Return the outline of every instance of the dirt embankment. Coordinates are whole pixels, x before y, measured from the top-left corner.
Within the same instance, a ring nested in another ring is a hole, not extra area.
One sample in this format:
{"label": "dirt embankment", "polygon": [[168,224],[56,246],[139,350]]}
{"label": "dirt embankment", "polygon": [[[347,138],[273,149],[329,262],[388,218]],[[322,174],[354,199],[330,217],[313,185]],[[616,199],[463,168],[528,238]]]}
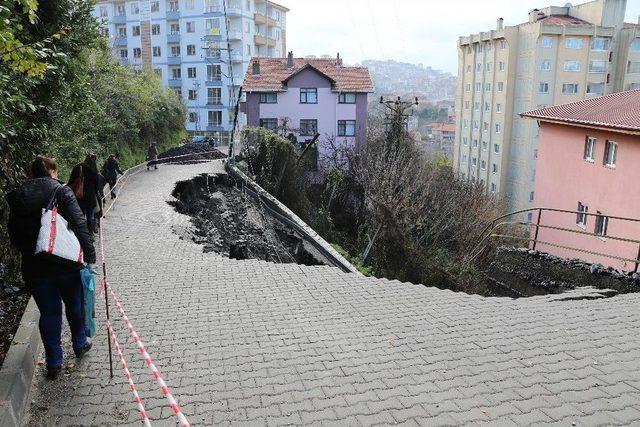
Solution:
{"label": "dirt embankment", "polygon": [[312,249],[306,246],[302,238],[286,225],[271,217],[263,205],[235,187],[235,182],[227,175],[209,175],[203,174],[191,180],[178,182],[172,195],[178,200],[172,203],[178,211],[191,216],[196,229],[192,240],[204,244],[204,252],[214,252],[236,259],[258,259],[279,263],[297,263],[307,265],[318,265],[322,263]]}

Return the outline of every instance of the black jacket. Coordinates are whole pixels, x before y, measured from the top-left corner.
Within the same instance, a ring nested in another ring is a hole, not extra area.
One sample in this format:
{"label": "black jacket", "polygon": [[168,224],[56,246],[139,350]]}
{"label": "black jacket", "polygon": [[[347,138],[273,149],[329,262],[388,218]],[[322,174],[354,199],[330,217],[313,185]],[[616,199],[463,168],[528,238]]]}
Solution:
{"label": "black jacket", "polygon": [[[50,200],[55,190],[61,183],[54,179],[46,177],[27,180],[17,189],[7,195],[7,200],[10,208],[8,230],[11,243],[22,253],[22,271],[24,280],[28,284],[30,280],[75,270],[80,270],[82,266],[75,264],[63,265],[41,255],[35,256],[35,246],[39,232],[42,210]],[[97,258],[93,242],[93,235],[89,232],[86,221],[73,192],[69,187],[63,186],[57,193],[58,212],[68,222],[70,229],[74,232],[80,243],[86,263],[95,263]]]}
{"label": "black jacket", "polygon": [[120,167],[118,162],[114,159],[110,159],[105,162],[103,169],[103,175],[108,182],[115,183],[117,180],[117,174],[124,174]]}
{"label": "black jacket", "polygon": [[80,163],[73,168],[71,172],[69,182],[71,182],[82,173],[83,181],[83,197],[81,200],[77,200],[82,210],[93,209],[99,218],[99,212],[102,211],[102,200],[103,196],[100,185],[100,174],[88,166],[84,163]]}

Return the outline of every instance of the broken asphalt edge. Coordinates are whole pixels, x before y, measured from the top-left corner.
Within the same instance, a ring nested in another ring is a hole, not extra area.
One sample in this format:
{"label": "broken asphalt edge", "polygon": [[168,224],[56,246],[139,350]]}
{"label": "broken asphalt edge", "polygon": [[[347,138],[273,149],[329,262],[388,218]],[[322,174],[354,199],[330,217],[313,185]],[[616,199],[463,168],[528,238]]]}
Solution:
{"label": "broken asphalt edge", "polygon": [[21,319],[20,323],[0,371],[0,426],[7,427],[17,427],[22,425],[26,407],[29,405],[29,398],[38,360],[42,346],[39,334],[38,324],[40,315],[33,298],[30,299]]}
{"label": "broken asphalt edge", "polygon": [[287,223],[303,236],[303,238],[321,252],[333,266],[339,268],[345,272],[351,273],[362,274],[349,261],[340,254],[325,240],[321,236],[287,207],[255,182],[236,167],[225,161],[225,168],[228,174],[239,180],[243,181],[253,195],[261,196],[265,204],[279,219]]}

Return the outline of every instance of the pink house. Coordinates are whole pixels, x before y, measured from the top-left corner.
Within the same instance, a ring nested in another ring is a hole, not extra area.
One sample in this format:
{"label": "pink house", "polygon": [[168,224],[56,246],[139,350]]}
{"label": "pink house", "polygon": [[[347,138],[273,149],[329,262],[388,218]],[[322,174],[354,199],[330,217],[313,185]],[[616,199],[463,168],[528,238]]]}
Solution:
{"label": "pink house", "polygon": [[247,116],[247,124],[251,127],[266,127],[274,130],[286,122],[287,128],[285,134],[293,134],[299,142],[311,140],[317,131],[321,139],[334,138],[339,144],[359,144],[365,142],[367,123],[367,95],[373,92],[373,84],[367,68],[344,66],[340,57],[328,59],[308,58],[294,58],[290,51],[287,58],[276,58],[260,57],[252,58],[242,87],[246,95],[246,101],[242,107]]}
{"label": "pink house", "polygon": [[[587,100],[539,109],[521,115],[539,120],[539,140],[534,202],[534,206],[569,211],[565,212],[542,210],[538,235],[539,242],[536,249],[566,258],[579,258],[628,271],[638,270],[639,244],[624,239],[640,240],[640,222],[624,220],[623,218],[640,218],[640,90],[630,90]],[[579,248],[589,252],[580,252],[568,248]],[[538,220],[536,212],[533,217],[534,222]]]}

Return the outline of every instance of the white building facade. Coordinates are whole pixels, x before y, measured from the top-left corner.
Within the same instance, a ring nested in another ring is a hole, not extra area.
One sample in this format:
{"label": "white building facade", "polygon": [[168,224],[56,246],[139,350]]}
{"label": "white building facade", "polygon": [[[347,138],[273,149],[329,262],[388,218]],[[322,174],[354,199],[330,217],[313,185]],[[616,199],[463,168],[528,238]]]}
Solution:
{"label": "white building facade", "polygon": [[[237,97],[250,59],[255,56],[282,57],[286,51],[286,15],[288,9],[270,1],[260,0],[151,0],[117,1],[98,1],[94,8],[94,16],[102,22],[104,34],[110,39],[115,57],[136,69],[151,68],[161,77],[163,84],[174,89],[183,99],[188,110],[186,128],[192,134],[213,136],[223,141],[228,138],[233,122]],[[239,126],[246,121],[244,115],[239,116]]]}

